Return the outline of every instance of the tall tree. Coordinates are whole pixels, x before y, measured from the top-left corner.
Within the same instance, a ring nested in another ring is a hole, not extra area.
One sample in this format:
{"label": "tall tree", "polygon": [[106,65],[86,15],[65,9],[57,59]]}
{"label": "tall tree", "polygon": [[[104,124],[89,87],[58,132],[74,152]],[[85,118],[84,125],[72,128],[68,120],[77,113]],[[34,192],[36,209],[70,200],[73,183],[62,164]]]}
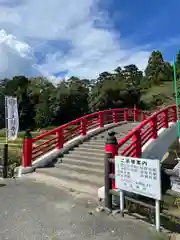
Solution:
{"label": "tall tree", "polygon": [[169,63],[165,62],[164,62],[162,54],[160,51],[153,51],[148,61],[148,64],[145,71],[147,83],[148,83],[148,86],[152,86],[154,84],[159,84],[160,82],[167,81],[171,81],[173,76],[172,73],[172,67]]}
{"label": "tall tree", "polygon": [[127,87],[136,88],[138,89],[142,80],[143,76],[142,70],[141,72],[136,65],[132,64],[129,65],[125,66],[123,71],[122,72],[124,76],[124,78],[126,82]]}
{"label": "tall tree", "polygon": [[176,63],[177,77],[179,80],[180,76],[180,50],[179,50],[177,55],[176,58]]}
{"label": "tall tree", "polygon": [[35,110],[35,115],[34,120],[35,118],[35,124],[37,128],[44,128],[48,126],[52,125],[54,117],[52,109],[53,109],[52,104],[53,104],[51,96],[51,91],[50,93],[49,89],[44,89],[41,93],[39,97],[38,102],[36,105]]}
{"label": "tall tree", "polygon": [[53,112],[55,117],[54,120],[54,124],[56,124],[60,122],[62,123],[78,118],[76,117],[80,117],[89,112],[88,99],[89,93],[89,89],[88,82],[86,81],[82,81],[78,78],[74,77],[70,77],[67,81],[63,81],[59,84],[53,97],[53,103],[54,101],[53,108]]}
{"label": "tall tree", "polygon": [[160,74],[162,70],[162,67],[164,62],[162,54],[160,51],[153,51],[150,57],[149,56],[148,64],[145,70],[145,73],[148,81],[150,85],[157,83],[158,83],[158,77]]}
{"label": "tall tree", "polygon": [[119,66],[118,68],[114,70],[115,74],[106,73],[100,74],[100,81],[97,81],[97,82],[92,89],[92,91],[90,97],[90,109],[93,111],[102,110],[112,108],[124,107],[133,106],[133,105],[138,103],[139,96],[139,91],[136,91],[136,89],[139,84],[140,80],[142,76],[142,72],[138,70],[138,68],[134,65],[129,65],[128,67],[127,65],[123,71]]}

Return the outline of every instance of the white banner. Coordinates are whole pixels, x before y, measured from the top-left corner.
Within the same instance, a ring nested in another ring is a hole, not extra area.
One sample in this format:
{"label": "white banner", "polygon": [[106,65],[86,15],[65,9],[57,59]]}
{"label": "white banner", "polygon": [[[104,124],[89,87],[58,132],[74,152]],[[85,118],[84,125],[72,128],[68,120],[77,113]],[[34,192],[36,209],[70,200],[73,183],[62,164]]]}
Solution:
{"label": "white banner", "polygon": [[5,98],[5,105],[6,119],[6,123],[7,139],[10,140],[15,140],[17,137],[18,132],[19,128],[19,120],[18,111],[17,98],[15,97],[8,96],[6,97]]}

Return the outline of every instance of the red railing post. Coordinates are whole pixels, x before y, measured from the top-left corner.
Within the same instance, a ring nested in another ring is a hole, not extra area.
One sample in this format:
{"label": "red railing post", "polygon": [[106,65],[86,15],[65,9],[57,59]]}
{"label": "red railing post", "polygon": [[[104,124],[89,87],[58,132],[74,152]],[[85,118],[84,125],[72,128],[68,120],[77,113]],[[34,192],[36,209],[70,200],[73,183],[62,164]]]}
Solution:
{"label": "red railing post", "polygon": [[57,130],[59,131],[56,132],[57,143],[56,141],[56,149],[60,149],[63,148],[64,142],[64,140],[63,129],[61,128]]}
{"label": "red railing post", "polygon": [[105,127],[104,126],[104,113],[102,112],[100,112],[98,116],[98,122],[99,128]]}
{"label": "red railing post", "polygon": [[85,136],[87,131],[86,126],[86,120],[87,119],[83,118],[80,123],[80,134],[81,136]]}
{"label": "red railing post", "polygon": [[155,139],[157,138],[157,130],[158,132],[157,127],[157,115],[155,115],[150,122],[150,126],[152,130],[152,138]]}
{"label": "red railing post", "polygon": [[116,110],[113,110],[113,114],[112,112],[113,116],[113,123],[117,123],[118,121],[118,115]]}
{"label": "red railing post", "polygon": [[[105,146],[104,151],[107,153],[112,153],[112,157],[114,158],[117,154],[118,156],[118,145],[117,140],[115,136],[115,132],[111,131],[113,132],[109,132],[108,135]],[[115,186],[115,181],[116,180],[112,179],[112,189],[113,189],[117,188]],[[112,173],[113,174],[115,173],[115,169],[113,166]]]}
{"label": "red railing post", "polygon": [[128,109],[126,107],[124,110],[124,121],[128,121],[129,115]]}
{"label": "red railing post", "polygon": [[135,122],[138,121],[138,110],[135,105],[134,110],[134,120]]}
{"label": "red railing post", "polygon": [[168,128],[168,109],[165,109],[162,114],[163,114],[163,126],[161,127],[165,128]]}
{"label": "red railing post", "polygon": [[141,142],[141,130],[139,129],[136,131],[135,132],[132,138],[133,147],[134,151],[133,150],[134,154],[134,157],[140,157],[142,153]]}
{"label": "red railing post", "polygon": [[30,130],[27,130],[24,136],[23,149],[22,162],[22,166],[25,167],[31,166],[32,162],[32,136],[30,132]]}
{"label": "red railing post", "polygon": [[176,106],[172,106],[172,122],[176,123],[177,121],[177,117]]}

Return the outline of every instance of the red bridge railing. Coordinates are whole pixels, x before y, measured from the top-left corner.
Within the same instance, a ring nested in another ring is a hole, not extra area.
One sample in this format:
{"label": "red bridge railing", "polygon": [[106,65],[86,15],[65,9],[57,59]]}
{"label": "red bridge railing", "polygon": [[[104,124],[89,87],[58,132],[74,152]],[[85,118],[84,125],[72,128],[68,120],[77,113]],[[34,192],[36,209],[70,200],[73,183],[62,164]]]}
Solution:
{"label": "red bridge railing", "polygon": [[[114,165],[114,160],[115,155],[120,155],[132,157],[141,157],[142,153],[143,146],[151,139],[156,139],[158,136],[158,131],[163,128],[168,128],[170,122],[175,123],[176,123],[177,119],[176,107],[177,106],[173,105],[157,111],[152,114],[145,119],[140,123],[125,136],[118,141],[118,146],[114,145],[113,143],[110,147],[108,143],[105,147],[105,151],[109,153],[110,152],[113,159],[112,163],[113,165],[110,169],[111,169],[110,175],[114,175],[115,170]],[[112,179],[112,189],[115,189],[115,181],[116,180]]]}
{"label": "red bridge railing", "polygon": [[50,131],[48,131],[36,137],[32,138],[30,136],[25,138],[23,146],[22,165],[24,167],[30,166],[32,162],[51,151],[55,149],[62,149],[65,143],[66,143],[70,140],[79,136],[85,136],[88,132],[97,128],[103,128],[104,125],[126,121],[142,121],[145,117],[145,113],[137,108],[132,109],[124,108],[122,109],[114,109],[102,111],[94,113],[87,115],[75,120],[56,128]]}
{"label": "red bridge railing", "polygon": [[[158,136],[158,131],[162,128],[168,128],[170,122],[175,123],[176,123],[177,120],[176,107],[174,104],[173,106],[169,106],[165,108],[155,112],[140,123],[123,138],[118,141],[118,148],[123,150],[120,151],[120,155],[135,157],[140,157],[142,153],[142,147],[151,139],[156,139]],[[131,142],[128,145],[127,142]],[[124,147],[125,143],[127,145]]]}

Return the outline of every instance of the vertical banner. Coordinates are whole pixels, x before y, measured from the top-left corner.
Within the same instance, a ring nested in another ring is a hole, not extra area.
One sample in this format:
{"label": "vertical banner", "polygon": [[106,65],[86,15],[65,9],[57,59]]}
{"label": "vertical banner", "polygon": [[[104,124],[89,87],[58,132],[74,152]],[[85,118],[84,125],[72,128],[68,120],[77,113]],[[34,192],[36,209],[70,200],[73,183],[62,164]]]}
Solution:
{"label": "vertical banner", "polygon": [[5,118],[6,128],[6,140],[11,140],[11,141],[16,139],[17,137],[18,132],[19,128],[19,121],[18,110],[17,99],[16,97],[6,96],[5,99],[5,114],[6,120]]}

